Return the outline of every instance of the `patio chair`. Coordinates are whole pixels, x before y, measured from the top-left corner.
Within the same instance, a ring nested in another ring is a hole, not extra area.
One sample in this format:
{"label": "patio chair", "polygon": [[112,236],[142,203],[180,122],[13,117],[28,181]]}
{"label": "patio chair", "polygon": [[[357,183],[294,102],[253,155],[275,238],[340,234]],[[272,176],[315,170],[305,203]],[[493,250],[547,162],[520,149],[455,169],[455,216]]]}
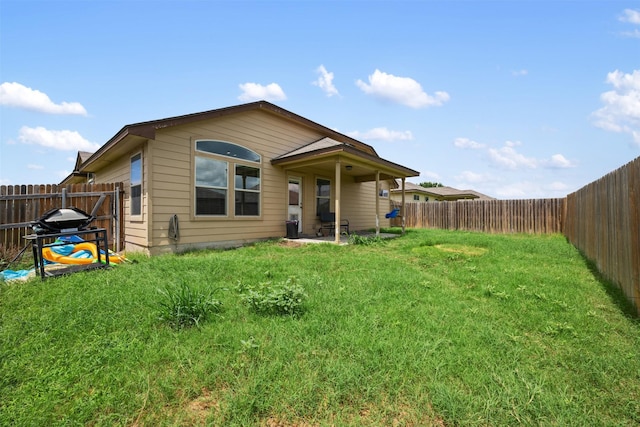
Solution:
{"label": "patio chair", "polygon": [[[321,224],[319,229],[319,233],[322,233],[323,230],[328,230],[330,235],[335,233],[336,226],[335,213],[333,212],[321,212],[319,216]],[[346,219],[341,219],[339,227],[339,231],[342,232],[343,228],[348,235],[349,233],[349,221]]]}

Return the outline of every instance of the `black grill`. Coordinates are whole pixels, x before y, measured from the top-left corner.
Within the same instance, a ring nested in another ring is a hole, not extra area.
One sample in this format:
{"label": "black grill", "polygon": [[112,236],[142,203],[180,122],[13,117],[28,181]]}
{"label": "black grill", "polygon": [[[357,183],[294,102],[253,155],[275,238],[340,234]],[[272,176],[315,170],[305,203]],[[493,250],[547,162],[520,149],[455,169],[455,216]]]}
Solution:
{"label": "black grill", "polygon": [[31,223],[32,228],[37,234],[52,233],[56,233],[68,231],[77,231],[86,229],[95,217],[77,208],[71,207],[69,208],[57,208],[49,210],[39,218],[35,220]]}

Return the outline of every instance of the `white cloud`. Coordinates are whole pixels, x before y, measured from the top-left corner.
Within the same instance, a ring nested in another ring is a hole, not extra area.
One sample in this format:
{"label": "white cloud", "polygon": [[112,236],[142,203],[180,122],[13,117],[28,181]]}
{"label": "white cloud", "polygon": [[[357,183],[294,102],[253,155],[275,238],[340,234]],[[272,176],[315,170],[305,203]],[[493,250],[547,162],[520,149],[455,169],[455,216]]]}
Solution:
{"label": "white cloud", "polygon": [[458,182],[471,184],[484,183],[491,181],[494,181],[494,179],[491,175],[487,174],[477,173],[470,171],[464,171],[454,177]]}
{"label": "white cloud", "polygon": [[567,159],[561,154],[555,154],[551,156],[551,159],[544,162],[544,166],[551,168],[563,169],[564,168],[571,168],[576,166],[575,163]]}
{"label": "white cloud", "polygon": [[528,75],[528,70],[524,69],[520,69],[522,70],[518,70],[512,71],[512,75],[517,77],[521,76],[525,76]]}
{"label": "white cloud", "polygon": [[513,148],[517,144],[507,141],[506,145],[499,149],[490,148],[488,151],[490,157],[494,164],[509,169],[517,169],[523,167],[532,169],[537,167],[538,162],[535,158],[527,157],[519,153]]}
{"label": "white cloud", "polygon": [[455,147],[465,149],[480,149],[485,147],[485,144],[479,143],[473,140],[466,138],[460,137],[462,138],[456,138],[453,143]]}
{"label": "white cloud", "polygon": [[549,190],[553,191],[554,192],[563,192],[567,193],[571,187],[570,186],[566,184],[561,182],[555,181],[548,185]]}
{"label": "white cloud", "polygon": [[98,149],[100,145],[89,141],[84,138],[76,131],[62,130],[49,130],[43,127],[31,128],[24,125],[19,131],[18,139],[23,143],[32,144],[64,151],[70,150],[79,151],[85,151],[92,152]]}
{"label": "white cloud", "polygon": [[15,82],[5,82],[0,85],[0,105],[4,105],[14,107],[51,114],[88,115],[85,109],[80,103],[74,102],[64,102],[56,104],[44,93]]}
{"label": "white cloud", "polygon": [[494,191],[499,198],[510,199],[528,199],[539,198],[562,197],[566,196],[569,192],[574,191],[572,187],[564,183],[557,181],[549,183],[545,183],[541,181],[525,181],[511,182],[504,185],[497,186]]}
{"label": "white cloud", "polygon": [[449,93],[441,91],[435,92],[434,96],[429,95],[423,91],[422,87],[416,80],[406,77],[399,77],[382,72],[376,69],[373,74],[368,77],[369,85],[361,80],[357,80],[356,84],[364,93],[372,95],[378,98],[408,106],[412,108],[419,108],[433,106],[441,106],[450,99]]}
{"label": "white cloud", "polygon": [[544,193],[539,182],[522,181],[518,182],[511,182],[508,184],[496,187],[494,191],[498,196],[500,198],[508,199],[537,198],[544,194]]}
{"label": "white cloud", "polygon": [[594,125],[608,131],[631,134],[634,143],[640,146],[640,70],[635,70],[629,75],[617,70],[616,71],[608,73],[606,82],[612,85],[614,90],[608,91],[601,94],[600,98],[604,106],[592,114],[594,121]]}
{"label": "white cloud", "polygon": [[347,134],[355,139],[366,140],[372,140],[395,141],[402,140],[400,141],[413,140],[413,136],[411,131],[398,131],[390,130],[385,127],[377,127],[364,132],[354,131]]}
{"label": "white cloud", "polygon": [[623,11],[623,15],[619,18],[620,21],[640,25],[640,10],[626,9]]}
{"label": "white cloud", "polygon": [[493,163],[497,166],[512,170],[524,168],[529,169],[535,169],[539,167],[554,169],[559,169],[575,167],[575,163],[567,159],[561,154],[554,154],[548,159],[539,159],[532,157],[528,157],[518,152],[514,147],[522,145],[521,141],[506,141],[504,147],[498,149],[492,148],[487,149],[489,156]]}
{"label": "white cloud", "polygon": [[425,171],[420,173],[420,177],[421,181],[419,182],[423,182],[425,178],[430,181],[438,181],[441,179],[441,175],[436,172],[430,171]]}
{"label": "white cloud", "polygon": [[44,168],[44,166],[35,164],[28,164],[27,167],[27,169],[36,170],[43,170]]}
{"label": "white cloud", "polygon": [[640,30],[636,29],[632,30],[634,31],[626,31],[621,33],[621,34],[623,37],[634,38],[640,38]]}
{"label": "white cloud", "polygon": [[247,102],[260,100],[277,101],[286,100],[287,98],[281,87],[277,83],[272,83],[265,86],[256,83],[252,83],[251,82],[238,85],[243,92],[238,98],[239,100]]}
{"label": "white cloud", "polygon": [[318,79],[311,84],[318,86],[325,92],[328,97],[335,95],[339,95],[337,88],[333,84],[334,72],[328,72],[324,66],[325,65],[321,65],[315,70],[319,75]]}
{"label": "white cloud", "polygon": [[[640,10],[625,9],[622,16],[618,19],[623,22],[626,22],[631,24],[640,25]],[[623,37],[640,38],[640,29],[635,29],[631,31],[625,31],[620,33]]]}

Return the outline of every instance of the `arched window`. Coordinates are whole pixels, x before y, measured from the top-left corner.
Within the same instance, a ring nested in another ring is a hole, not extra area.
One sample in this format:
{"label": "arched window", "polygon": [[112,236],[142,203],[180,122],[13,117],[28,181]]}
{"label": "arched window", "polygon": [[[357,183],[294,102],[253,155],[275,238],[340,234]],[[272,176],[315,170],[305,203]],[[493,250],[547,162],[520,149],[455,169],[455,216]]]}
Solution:
{"label": "arched window", "polygon": [[257,153],[239,145],[224,141],[210,140],[200,140],[196,142],[196,150],[203,152],[244,160],[252,162],[260,163],[262,157]]}

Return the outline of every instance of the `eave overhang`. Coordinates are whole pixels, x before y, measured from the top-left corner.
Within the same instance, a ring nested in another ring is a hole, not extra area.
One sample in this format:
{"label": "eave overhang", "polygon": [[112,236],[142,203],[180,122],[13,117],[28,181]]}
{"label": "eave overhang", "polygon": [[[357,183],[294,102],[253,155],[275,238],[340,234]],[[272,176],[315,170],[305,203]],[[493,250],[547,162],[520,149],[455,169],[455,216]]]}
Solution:
{"label": "eave overhang", "polygon": [[348,144],[340,144],[298,154],[286,155],[273,159],[270,163],[289,169],[309,167],[316,167],[322,169],[333,170],[337,161],[346,168],[343,173],[354,177],[355,182],[376,181],[376,173],[379,173],[379,179],[386,180],[419,176],[419,172],[370,154],[363,152]]}

